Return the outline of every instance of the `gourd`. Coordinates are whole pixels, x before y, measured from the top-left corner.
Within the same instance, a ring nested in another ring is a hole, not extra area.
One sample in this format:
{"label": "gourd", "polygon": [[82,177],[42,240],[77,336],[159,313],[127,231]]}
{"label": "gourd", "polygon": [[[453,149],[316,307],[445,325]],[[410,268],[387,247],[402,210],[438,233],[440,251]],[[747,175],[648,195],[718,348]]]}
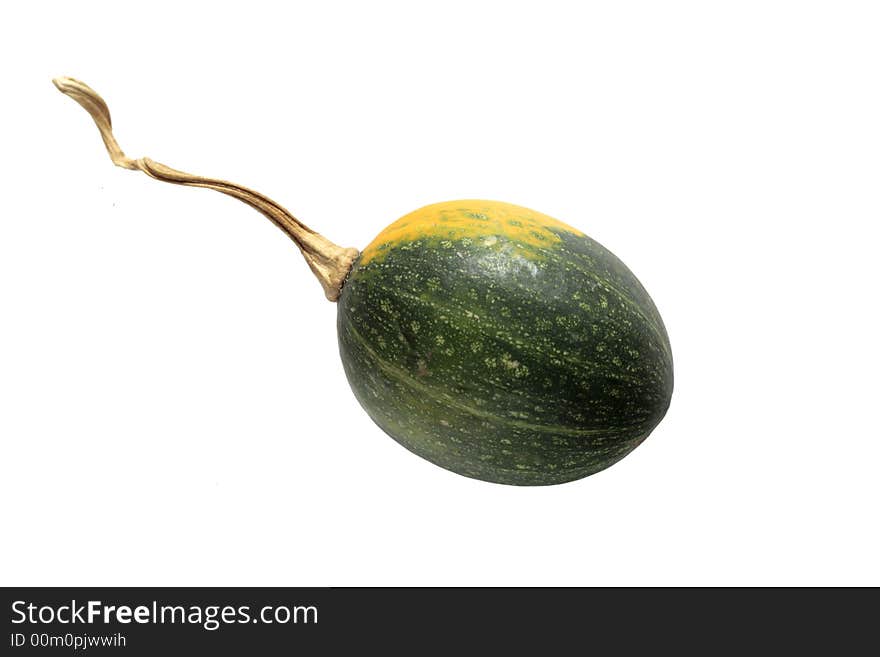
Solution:
{"label": "gourd", "polygon": [[341,247],[312,230],[268,197],[236,184],[181,172],[147,158],[133,159],[125,155],[114,138],[108,107],[95,91],[71,77],[53,80],[58,89],[78,102],[93,117],[113,163],[169,183],[213,189],[243,201],[270,219],[294,241],[322,286],[327,299],[338,304],[338,340],[343,367],[355,396],[374,422],[407,449],[450,471],[485,481],[519,485],[549,485],[575,480],[605,469],[628,454],[648,436],[666,414],[673,389],[673,362],[668,336],[659,312],[640,282],[616,256],[577,229],[538,212],[511,204],[482,200],[462,200],[428,205],[388,225],[363,251]]}

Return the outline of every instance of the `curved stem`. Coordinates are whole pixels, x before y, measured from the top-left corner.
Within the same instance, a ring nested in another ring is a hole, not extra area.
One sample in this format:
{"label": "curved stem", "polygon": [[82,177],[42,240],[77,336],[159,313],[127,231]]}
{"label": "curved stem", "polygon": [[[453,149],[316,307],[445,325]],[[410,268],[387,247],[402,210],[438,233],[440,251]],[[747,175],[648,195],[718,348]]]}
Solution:
{"label": "curved stem", "polygon": [[86,84],[72,78],[62,77],[52,81],[61,92],[75,100],[91,115],[101,135],[108,153],[114,164],[123,168],[141,171],[155,179],[175,184],[212,189],[240,200],[263,214],[285,232],[296,244],[324,289],[325,294],[330,301],[337,301],[346,276],[359,253],[357,249],[339,247],[303,224],[284,208],[264,195],[242,186],[222,180],[207,178],[179,171],[145,157],[137,159],[128,158],[120,147],[113,134],[109,110],[103,99]]}

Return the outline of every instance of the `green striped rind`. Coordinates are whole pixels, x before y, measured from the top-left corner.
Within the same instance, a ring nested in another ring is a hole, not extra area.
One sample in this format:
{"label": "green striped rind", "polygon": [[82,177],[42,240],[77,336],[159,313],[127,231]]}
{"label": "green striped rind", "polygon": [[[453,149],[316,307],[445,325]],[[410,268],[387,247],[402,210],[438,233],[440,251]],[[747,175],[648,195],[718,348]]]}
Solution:
{"label": "green striped rind", "polygon": [[347,377],[359,402],[382,429],[410,450],[436,464],[463,475],[492,482],[522,485],[549,485],[578,479],[600,471],[622,458],[646,438],[667,411],[673,385],[672,357],[664,325],[647,292],[622,262],[595,241],[554,226],[559,241],[526,252],[515,237],[500,234],[491,239],[436,240],[424,239],[383,245],[382,257],[356,262],[342,290],[338,311],[339,346]]}

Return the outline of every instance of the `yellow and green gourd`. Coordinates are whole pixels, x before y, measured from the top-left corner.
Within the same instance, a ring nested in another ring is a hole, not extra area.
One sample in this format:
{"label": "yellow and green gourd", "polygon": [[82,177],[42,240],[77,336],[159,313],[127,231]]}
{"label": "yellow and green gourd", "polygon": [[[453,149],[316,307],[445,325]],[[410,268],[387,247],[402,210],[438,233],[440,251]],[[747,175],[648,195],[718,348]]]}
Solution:
{"label": "yellow and green gourd", "polygon": [[355,396],[374,422],[407,449],[448,470],[481,480],[514,485],[550,485],[578,479],[607,468],[638,446],[666,415],[673,388],[673,362],[667,333],[656,307],[638,280],[618,258],[579,230],[534,210],[496,201],[464,200],[432,204],[402,217],[383,230],[363,251],[341,248],[312,231],[267,197],[232,183],[185,174],[148,159],[127,159],[113,137],[106,103],[84,83],[62,77],[54,83],[92,114],[114,163],[171,183],[211,188],[238,198],[269,217],[297,243],[330,300],[338,303],[338,336],[342,364]]}

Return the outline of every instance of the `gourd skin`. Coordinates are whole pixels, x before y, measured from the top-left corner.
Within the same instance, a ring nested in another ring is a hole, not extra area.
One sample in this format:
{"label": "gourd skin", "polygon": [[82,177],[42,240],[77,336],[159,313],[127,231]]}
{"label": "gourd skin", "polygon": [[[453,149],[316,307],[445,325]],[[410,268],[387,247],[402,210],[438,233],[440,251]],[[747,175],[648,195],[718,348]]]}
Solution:
{"label": "gourd skin", "polygon": [[467,200],[431,205],[405,216],[387,228],[360,254],[344,284],[338,306],[338,337],[344,369],[357,400],[380,427],[409,450],[446,469],[481,480],[514,485],[548,485],[579,479],[611,466],[642,442],[666,414],[673,388],[673,365],[668,336],[656,307],[630,270],[604,247],[570,226],[534,211],[505,203]]}

